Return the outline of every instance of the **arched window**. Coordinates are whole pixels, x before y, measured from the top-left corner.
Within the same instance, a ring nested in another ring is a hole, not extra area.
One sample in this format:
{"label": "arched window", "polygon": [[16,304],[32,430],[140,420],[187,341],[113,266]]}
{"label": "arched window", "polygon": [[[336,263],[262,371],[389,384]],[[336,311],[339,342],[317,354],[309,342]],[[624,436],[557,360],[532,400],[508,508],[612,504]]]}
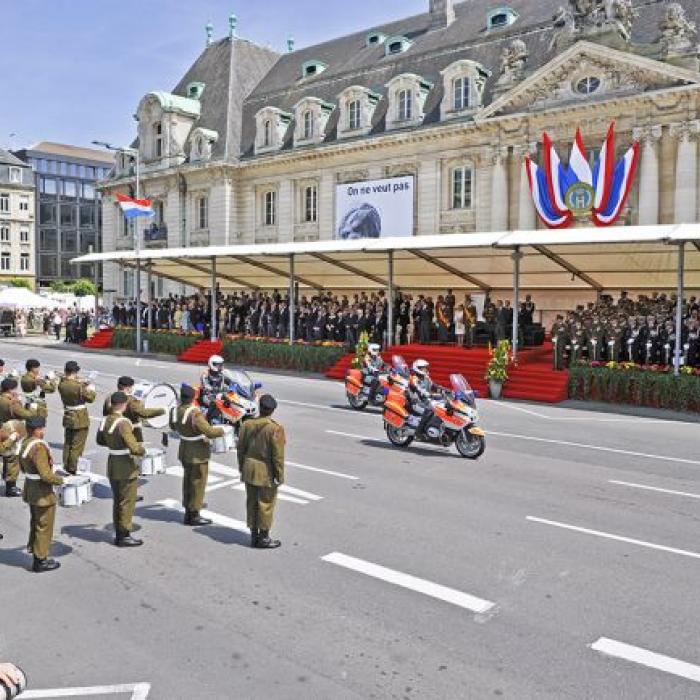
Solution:
{"label": "arched window", "polygon": [[263,138],[263,146],[268,147],[272,145],[272,123],[269,119],[264,121]]}
{"label": "arched window", "polygon": [[204,152],[204,141],[201,137],[197,139],[196,144],[196,152],[198,156],[202,156]]}
{"label": "arched window", "polygon": [[361,104],[359,100],[353,100],[348,105],[348,130],[358,130],[361,126]]}
{"label": "arched window", "polygon": [[163,156],[163,131],[161,122],[157,122],[153,125],[154,145],[154,154],[157,159]]}
{"label": "arched window", "polygon": [[467,109],[470,105],[470,82],[468,77],[458,77],[453,82],[453,104],[456,111]]}
{"label": "arched window", "polygon": [[306,110],[303,114],[303,129],[304,139],[309,139],[313,138],[314,134],[313,114],[311,110]]}
{"label": "arched window", "polygon": [[403,89],[398,92],[397,98],[398,112],[398,121],[407,121],[412,119],[413,113],[413,95],[411,90]]}

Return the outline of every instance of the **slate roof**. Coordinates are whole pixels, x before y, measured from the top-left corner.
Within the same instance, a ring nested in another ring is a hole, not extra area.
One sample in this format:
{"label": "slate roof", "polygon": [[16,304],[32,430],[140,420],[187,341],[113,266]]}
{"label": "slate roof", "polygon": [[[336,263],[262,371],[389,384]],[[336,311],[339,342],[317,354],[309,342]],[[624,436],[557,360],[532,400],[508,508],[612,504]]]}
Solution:
{"label": "slate roof", "polygon": [[[339,93],[352,84],[361,84],[385,97],[386,83],[400,73],[415,73],[434,84],[425,106],[425,126],[438,122],[443,90],[440,72],[455,61],[465,58],[475,60],[493,73],[485,88],[484,104],[491,102],[493,88],[499,74],[501,52],[516,36],[524,41],[530,51],[526,69],[529,75],[554,58],[549,48],[554,30],[552,17],[567,0],[468,0],[455,4],[456,19],[449,27],[431,30],[429,12],[381,25],[282,55],[241,39],[224,39],[209,46],[185,75],[173,92],[185,96],[188,82],[199,81],[207,85],[202,98],[202,115],[196,126],[216,130],[221,137],[214,147],[213,159],[252,156],[255,137],[255,113],[269,105],[290,113],[301,98],[311,96],[336,104]],[[633,26],[632,44],[651,44],[659,39],[659,25],[668,4],[664,0],[633,0],[639,14]],[[375,31],[391,35],[404,35],[414,43],[403,55],[385,57],[385,45],[365,46],[366,35]],[[514,24],[499,30],[486,31],[487,13],[499,4],[507,5],[520,15]],[[302,79],[301,69],[303,62],[317,59],[327,64],[327,69],[315,77]],[[376,107],[372,133],[384,132],[387,102],[384,98]],[[700,25],[700,1],[680,0],[689,19]],[[336,140],[338,110],[334,110],[329,122],[326,141]],[[291,148],[293,128],[290,124],[283,148]]]}
{"label": "slate roof", "polygon": [[0,148],[0,164],[27,168],[28,164],[21,160],[6,150]]}

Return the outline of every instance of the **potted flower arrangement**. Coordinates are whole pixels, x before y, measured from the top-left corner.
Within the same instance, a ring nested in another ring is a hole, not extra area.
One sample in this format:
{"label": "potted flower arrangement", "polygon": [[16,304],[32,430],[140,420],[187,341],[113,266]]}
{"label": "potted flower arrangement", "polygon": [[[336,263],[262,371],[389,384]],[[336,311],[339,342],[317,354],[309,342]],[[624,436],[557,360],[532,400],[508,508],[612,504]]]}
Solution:
{"label": "potted flower arrangement", "polygon": [[502,390],[503,384],[508,380],[508,367],[510,360],[510,343],[506,340],[501,340],[495,348],[489,347],[490,360],[486,370],[485,378],[488,382],[490,397],[494,399],[500,399],[502,395]]}

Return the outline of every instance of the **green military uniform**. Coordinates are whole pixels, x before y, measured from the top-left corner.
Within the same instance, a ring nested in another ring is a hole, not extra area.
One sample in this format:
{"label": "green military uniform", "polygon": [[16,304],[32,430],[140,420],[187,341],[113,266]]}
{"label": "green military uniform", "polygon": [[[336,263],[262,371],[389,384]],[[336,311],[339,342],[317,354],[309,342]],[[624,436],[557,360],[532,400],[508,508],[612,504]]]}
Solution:
{"label": "green military uniform", "polygon": [[36,377],[32,372],[27,372],[21,377],[20,384],[21,388],[27,400],[37,404],[37,415],[44,417],[48,417],[48,408],[45,399],[45,395],[56,391],[57,387],[57,383],[51,380],[40,377]]}
{"label": "green military uniform", "polygon": [[605,340],[605,329],[599,324],[594,324],[590,330],[588,336],[588,359],[595,362],[600,361],[603,355]]}
{"label": "green military uniform", "polygon": [[183,489],[183,505],[187,515],[198,513],[203,508],[205,490],[208,477],[208,469],[211,452],[210,440],[223,436],[225,431],[219,426],[211,426],[201,410],[190,403],[183,403],[175,410],[171,412],[170,427],[178,433],[181,439],[178,454],[184,470]]}
{"label": "green military uniform", "polygon": [[258,530],[269,532],[272,526],[278,486],[284,483],[285,471],[284,453],[286,440],[283,427],[267,416],[245,421],[241,428],[238,440],[238,463],[242,481],[246,484],[247,502],[247,525],[254,533]]}
{"label": "green military uniform", "polygon": [[94,402],[96,393],[93,387],[74,377],[64,377],[59,381],[58,389],[64,408],[63,422],[64,432],[63,467],[70,474],[76,474],[78,462],[84,451],[88,436],[90,421],[88,410],[86,404]]}
{"label": "green military uniform", "polygon": [[554,370],[563,370],[565,367],[565,356],[567,345],[569,345],[570,339],[566,324],[557,322],[553,324],[551,331],[551,335],[554,348]]}
{"label": "green military uniform", "polygon": [[30,530],[27,550],[37,559],[44,560],[49,556],[53,534],[57,499],[53,487],[63,484],[63,478],[53,473],[50,450],[47,444],[41,439],[28,436],[23,441],[20,448],[20,464],[25,476],[23,499],[30,507]]}
{"label": "green military uniform", "polygon": [[570,367],[574,365],[580,360],[584,348],[587,347],[588,339],[588,334],[585,328],[578,328],[572,330],[571,337]]}
{"label": "green military uniform", "polygon": [[133,456],[142,456],[146,454],[146,448],[136,440],[131,422],[123,415],[114,411],[101,422],[97,437],[98,444],[109,449],[109,455],[107,465],[107,474],[113,493],[113,523],[117,538],[128,537],[132,529],[132,520],[136,502],[139,470]]}
{"label": "green military uniform", "polygon": [[[130,395],[127,405],[127,407],[123,414],[127,418],[131,421],[135,438],[138,442],[143,443],[144,439],[142,421],[148,419],[164,415],[167,411],[163,408],[147,409],[143,402]],[[112,411],[111,398],[109,395],[105,400],[103,407],[103,416],[108,416]]]}
{"label": "green military uniform", "polygon": [[[22,402],[19,398],[8,393],[0,394],[0,423],[5,423],[11,420],[25,420],[30,417],[37,415],[36,410],[25,408]],[[19,476],[20,469],[19,458],[18,454],[11,454],[9,455],[3,455],[3,477],[6,483],[6,488],[10,489],[14,487]]]}

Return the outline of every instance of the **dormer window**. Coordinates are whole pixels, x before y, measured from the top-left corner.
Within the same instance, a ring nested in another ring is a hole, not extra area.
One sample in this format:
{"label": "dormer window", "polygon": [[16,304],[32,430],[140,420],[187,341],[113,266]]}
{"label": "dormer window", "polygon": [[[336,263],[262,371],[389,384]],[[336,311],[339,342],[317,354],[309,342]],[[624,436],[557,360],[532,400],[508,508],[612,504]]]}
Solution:
{"label": "dormer window", "polygon": [[386,85],[389,102],[386,119],[387,129],[404,128],[410,126],[418,126],[423,122],[425,102],[433,85],[418,75],[410,73],[406,73],[394,77]]}
{"label": "dormer window", "polygon": [[413,94],[411,90],[399,90],[398,97],[398,101],[399,119],[402,121],[406,121],[412,119],[412,112]]}
{"label": "dormer window", "polygon": [[154,154],[155,158],[163,158],[163,128],[161,122],[156,122],[153,126],[154,148]]}
{"label": "dormer window", "polygon": [[264,129],[263,134],[263,146],[267,147],[271,146],[272,138],[272,123],[270,119],[265,120],[263,128]]}
{"label": "dormer window", "polygon": [[492,10],[488,15],[487,20],[487,30],[491,31],[492,30],[502,29],[511,25],[518,19],[518,15],[514,10],[509,7],[503,7]]}
{"label": "dormer window", "polygon": [[397,55],[405,52],[411,47],[412,43],[409,39],[404,36],[394,36],[386,39],[385,42],[385,55],[389,56],[392,55]]}
{"label": "dormer window", "polygon": [[302,64],[302,78],[311,78],[316,76],[326,70],[327,64],[321,61],[317,60],[310,60],[312,61],[307,61]]}
{"label": "dormer window", "polygon": [[368,34],[366,38],[366,46],[375,46],[384,43],[386,39],[386,35],[380,32],[373,32]]}
{"label": "dormer window", "polygon": [[360,128],[361,124],[361,104],[359,100],[354,100],[348,103],[348,130],[356,130]]}
{"label": "dormer window", "polygon": [[303,129],[304,139],[307,140],[313,138],[313,115],[310,110],[306,110],[303,114]]}
{"label": "dormer window", "polygon": [[295,122],[295,128],[294,137],[295,145],[306,145],[322,142],[325,136],[327,122],[335,106],[316,97],[305,97],[294,106]]}
{"label": "dormer window", "polygon": [[345,89],[338,97],[340,112],[338,122],[338,138],[354,137],[369,134],[373,126],[373,119],[376,106],[381,98],[381,96],[365,87],[354,85]]}
{"label": "dormer window", "polygon": [[196,127],[192,132],[190,142],[190,161],[193,162],[210,160],[212,152],[212,145],[218,141],[218,132],[200,127]]}
{"label": "dormer window", "polygon": [[490,75],[489,71],[477,62],[467,59],[463,59],[453,63],[441,72],[444,82],[444,94],[441,104],[441,116],[443,120],[467,116],[471,115],[482,106],[484,89],[486,80]]}
{"label": "dormer window", "polygon": [[200,82],[192,82],[187,85],[187,97],[190,99],[199,100],[201,97],[205,87],[205,84]]}
{"label": "dormer window", "polygon": [[282,147],[288,127],[292,119],[292,115],[275,107],[265,107],[256,114],[256,131],[257,135],[256,139],[255,152],[260,153],[269,151],[278,150]]}

